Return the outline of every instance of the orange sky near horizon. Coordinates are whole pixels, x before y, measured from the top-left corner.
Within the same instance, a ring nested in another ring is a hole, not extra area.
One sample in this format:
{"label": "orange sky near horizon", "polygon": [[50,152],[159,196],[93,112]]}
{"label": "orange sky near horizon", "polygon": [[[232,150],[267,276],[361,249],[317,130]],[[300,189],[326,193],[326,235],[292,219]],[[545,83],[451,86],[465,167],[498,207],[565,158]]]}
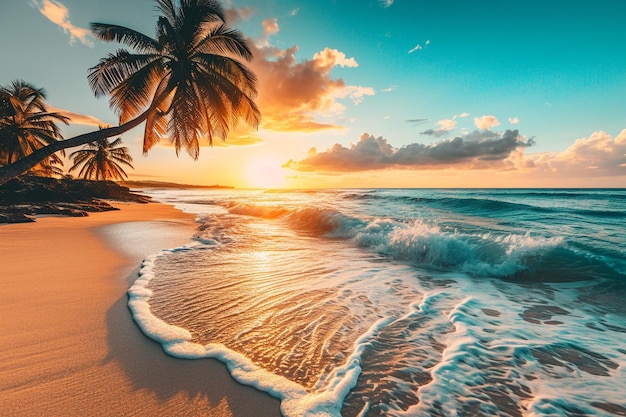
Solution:
{"label": "orange sky near horizon", "polygon": [[[259,79],[257,103],[263,116],[258,131],[240,126],[222,143],[202,147],[197,162],[163,142],[142,156],[142,125],[121,136],[135,162],[128,179],[253,188],[444,188],[626,187],[626,39],[620,28],[626,5],[603,0],[591,9],[584,0],[568,0],[567,8],[544,2],[482,0],[471,6],[462,1],[453,0],[447,9],[437,2],[421,4],[411,1],[370,1],[355,8],[346,2],[224,0],[230,25],[248,35],[254,56],[250,66]],[[120,24],[153,36],[155,19],[154,1],[33,0],[5,5],[0,22],[0,55],[14,57],[2,63],[0,86],[21,78],[47,90],[50,107],[68,112],[73,124],[62,128],[65,138],[118,123],[105,98],[95,99],[86,80],[87,70],[121,45],[97,41],[86,28],[94,21]],[[26,27],[31,28],[32,36],[15,38]],[[601,22],[601,29],[590,23]]]}

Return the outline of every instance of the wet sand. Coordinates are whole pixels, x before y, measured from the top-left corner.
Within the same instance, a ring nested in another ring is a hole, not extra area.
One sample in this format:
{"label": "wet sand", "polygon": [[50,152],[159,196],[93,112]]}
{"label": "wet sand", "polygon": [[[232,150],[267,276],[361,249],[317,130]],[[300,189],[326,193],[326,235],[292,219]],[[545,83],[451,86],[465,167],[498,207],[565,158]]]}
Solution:
{"label": "wet sand", "polygon": [[221,363],[213,360],[185,360],[170,357],[163,353],[160,345],[144,336],[134,323],[128,310],[126,290],[135,279],[142,259],[164,248],[179,246],[189,242],[195,226],[192,217],[163,204],[111,203],[121,211],[90,214],[87,218],[47,217],[38,219],[36,223],[0,225],[0,415],[13,416],[280,416],[278,401],[263,393],[235,382]]}

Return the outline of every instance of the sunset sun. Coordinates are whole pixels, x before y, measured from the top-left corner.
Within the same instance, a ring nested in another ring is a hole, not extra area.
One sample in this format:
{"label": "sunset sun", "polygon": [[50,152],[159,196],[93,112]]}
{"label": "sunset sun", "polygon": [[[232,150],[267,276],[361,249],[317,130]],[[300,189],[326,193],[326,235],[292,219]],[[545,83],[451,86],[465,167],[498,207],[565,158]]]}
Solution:
{"label": "sunset sun", "polygon": [[252,188],[278,188],[283,186],[285,182],[285,176],[279,162],[271,157],[261,156],[250,161],[250,162],[246,170],[245,179],[248,186]]}

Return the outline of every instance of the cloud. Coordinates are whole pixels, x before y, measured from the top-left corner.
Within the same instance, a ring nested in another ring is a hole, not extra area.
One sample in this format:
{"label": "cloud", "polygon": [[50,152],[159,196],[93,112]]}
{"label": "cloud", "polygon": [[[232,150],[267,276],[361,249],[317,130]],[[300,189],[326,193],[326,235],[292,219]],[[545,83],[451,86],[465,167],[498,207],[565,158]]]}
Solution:
{"label": "cloud", "polygon": [[278,22],[276,18],[267,18],[269,19],[264,19],[262,23],[263,29],[263,36],[267,38],[270,36],[275,34],[279,32],[279,27]]}
{"label": "cloud", "polygon": [[519,119],[518,117],[512,117],[508,119],[509,123],[514,124],[518,124],[520,120]]}
{"label": "cloud", "polygon": [[497,126],[500,124],[496,117],[494,116],[483,115],[482,117],[478,118],[474,118],[474,122],[477,128],[482,129],[489,129],[493,127]]}
{"label": "cloud", "polygon": [[108,126],[109,124],[101,120],[96,117],[89,115],[82,114],[58,108],[52,106],[48,106],[48,110],[51,112],[56,112],[70,118],[70,123],[76,124],[96,126]]}
{"label": "cloud", "polygon": [[74,43],[77,38],[85,46],[93,47],[94,45],[91,39],[93,38],[89,29],[77,27],[72,24],[69,18],[69,9],[60,2],[53,0],[43,0],[40,2],[37,0],[32,0],[32,4],[45,16],[51,21],[63,29],[64,32],[70,35],[70,46]]}
{"label": "cloud", "polygon": [[469,116],[470,114],[466,112],[464,112],[458,115],[454,115],[452,118],[452,119],[461,118],[465,118]]}
{"label": "cloud", "polygon": [[314,54],[313,60],[317,65],[320,69],[329,69],[335,66],[348,67],[358,67],[358,64],[354,58],[347,58],[345,54],[335,49],[331,49],[327,47],[322,51]]}
{"label": "cloud", "polygon": [[291,10],[289,13],[290,16],[296,16],[299,12],[300,8],[296,8],[296,9]]}
{"label": "cloud", "polygon": [[234,7],[231,0],[225,0],[225,13],[226,21],[230,26],[234,25],[239,22],[249,20],[256,10],[251,7],[246,6],[238,8]]}
{"label": "cloud", "polygon": [[426,40],[426,41],[423,48],[421,44],[418,44],[407,52],[410,54],[413,53],[419,50],[421,50],[428,46],[430,44],[430,40]]}
{"label": "cloud", "polygon": [[394,2],[394,0],[379,0],[382,6],[386,8],[390,7]]}
{"label": "cloud", "polygon": [[358,67],[358,61],[335,49],[327,48],[315,54],[312,59],[296,60],[297,45],[283,50],[272,45],[252,45],[254,58],[251,67],[259,79],[259,91],[257,103],[263,115],[262,124],[263,128],[276,131],[298,131],[311,132],[332,129],[340,129],[344,127],[332,123],[317,121],[322,116],[338,116],[347,109],[341,100],[350,99],[356,106],[367,96],[375,95],[375,91],[370,87],[346,85],[342,78],[332,78],[331,73],[332,69],[337,66],[352,68]]}
{"label": "cloud", "polygon": [[437,169],[452,168],[475,169],[493,168],[510,169],[511,163],[506,160],[520,148],[524,148],[535,144],[532,140],[528,141],[515,130],[500,133],[482,130],[467,135],[429,145],[415,143],[399,148],[393,147],[386,139],[365,133],[360,137],[359,142],[348,147],[338,144],[319,154],[312,148],[307,158],[300,161],[289,160],[284,167],[303,172],[351,172],[399,168],[410,169]]}
{"label": "cloud", "polygon": [[392,85],[384,89],[380,90],[380,91],[385,93],[394,91],[398,89],[398,86],[396,85]]}
{"label": "cloud", "polygon": [[428,135],[438,137],[442,136],[455,128],[457,122],[453,119],[445,119],[437,122],[440,128],[434,129],[430,129],[426,131],[419,133],[423,135]]}
{"label": "cloud", "polygon": [[530,165],[534,166],[541,175],[547,175],[563,177],[578,177],[615,176],[626,175],[626,129],[623,129],[615,138],[603,131],[595,132],[587,138],[577,139],[575,143],[562,152],[531,155],[528,158]]}

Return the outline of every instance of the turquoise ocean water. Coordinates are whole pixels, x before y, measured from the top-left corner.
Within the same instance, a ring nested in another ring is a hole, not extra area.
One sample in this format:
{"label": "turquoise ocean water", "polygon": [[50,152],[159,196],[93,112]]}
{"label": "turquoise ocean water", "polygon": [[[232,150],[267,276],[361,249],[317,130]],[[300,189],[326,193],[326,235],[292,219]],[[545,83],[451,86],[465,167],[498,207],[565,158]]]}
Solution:
{"label": "turquoise ocean water", "polygon": [[160,341],[168,354],[192,359],[212,356],[227,364],[234,378],[279,398],[285,416],[626,416],[626,190],[564,189],[451,190],[409,189],[359,189],[308,191],[185,190],[153,189],[144,192],[197,216],[198,230],[187,246],[165,250],[145,260],[139,278],[129,291],[132,314],[146,335]]}

